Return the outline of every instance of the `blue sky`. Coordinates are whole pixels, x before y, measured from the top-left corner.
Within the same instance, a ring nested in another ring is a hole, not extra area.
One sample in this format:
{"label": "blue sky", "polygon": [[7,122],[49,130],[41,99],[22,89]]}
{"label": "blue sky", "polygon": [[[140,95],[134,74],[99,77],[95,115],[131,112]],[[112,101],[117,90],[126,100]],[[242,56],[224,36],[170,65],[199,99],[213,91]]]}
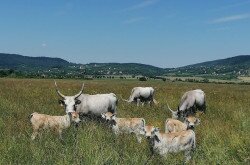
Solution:
{"label": "blue sky", "polygon": [[207,1],[193,0],[117,0],[24,0],[2,0],[0,7],[0,52],[7,53],[16,53],[29,56],[40,56],[59,57],[67,60],[71,62],[81,63],[100,62],[135,62],[149,64],[161,67],[176,67],[205,61],[230,57],[242,54],[250,54],[250,0],[211,0]]}

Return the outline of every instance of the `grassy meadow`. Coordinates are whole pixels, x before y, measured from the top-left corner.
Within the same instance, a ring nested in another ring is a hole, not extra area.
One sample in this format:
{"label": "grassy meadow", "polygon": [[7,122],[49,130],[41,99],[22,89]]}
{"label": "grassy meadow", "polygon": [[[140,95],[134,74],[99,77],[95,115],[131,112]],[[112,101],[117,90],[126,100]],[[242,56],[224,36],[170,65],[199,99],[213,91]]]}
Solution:
{"label": "grassy meadow", "polygon": [[[135,136],[131,135],[121,135],[116,138],[105,124],[90,120],[81,124],[78,129],[71,127],[63,133],[65,143],[61,143],[56,134],[52,133],[45,133],[34,141],[31,141],[31,137],[32,129],[28,117],[32,112],[36,112],[54,115],[65,115],[63,107],[59,106],[58,101],[59,98],[56,93],[53,80],[23,79],[0,79],[0,164],[97,164],[164,164],[183,164],[183,153],[171,154],[166,157],[161,157],[157,155],[151,156],[147,141],[144,138],[141,144],[137,143]],[[171,82],[155,81],[140,82],[135,80],[89,80],[84,82],[85,84],[84,93],[92,94],[113,92],[119,97],[118,110],[118,117],[145,117],[146,123],[159,127],[164,131],[164,123],[167,117],[171,117],[170,112],[166,110],[166,100],[173,109],[176,108],[183,93],[189,90],[200,88],[206,93],[207,105],[207,114],[200,116],[201,123],[196,130],[197,147],[189,164],[250,164],[250,85],[224,84],[215,84]],[[130,105],[120,100],[121,96],[128,99],[131,89],[136,86],[151,86],[156,89],[155,97],[160,105],[151,107],[147,105],[143,107],[138,107],[134,104]],[[57,83],[62,93],[66,95],[75,95],[80,89],[83,82],[79,80],[57,80]]]}

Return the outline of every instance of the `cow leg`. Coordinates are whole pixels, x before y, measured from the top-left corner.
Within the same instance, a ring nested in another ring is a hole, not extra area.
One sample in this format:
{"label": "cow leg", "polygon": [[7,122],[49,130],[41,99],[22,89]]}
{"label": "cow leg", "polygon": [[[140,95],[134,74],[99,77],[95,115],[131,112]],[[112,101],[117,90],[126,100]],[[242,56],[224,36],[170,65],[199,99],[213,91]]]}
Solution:
{"label": "cow leg", "polygon": [[186,150],[185,153],[185,163],[187,163],[191,158],[191,150]]}
{"label": "cow leg", "polygon": [[38,134],[38,130],[36,130],[38,129],[34,130],[32,134],[31,139],[34,140]]}
{"label": "cow leg", "polygon": [[58,130],[59,138],[59,139],[63,141],[62,134],[62,130],[60,129]]}
{"label": "cow leg", "polygon": [[85,120],[87,117],[84,113],[80,112],[79,113],[79,117],[81,121],[85,121]]}
{"label": "cow leg", "polygon": [[144,106],[144,103],[146,102],[142,102],[142,106]]}
{"label": "cow leg", "polygon": [[148,105],[152,106],[152,101],[150,101],[149,100]]}
{"label": "cow leg", "polygon": [[138,107],[140,103],[140,99],[138,98],[137,98],[137,105]]}
{"label": "cow leg", "polygon": [[142,139],[142,137],[138,134],[136,134],[137,139],[138,143],[141,143]]}
{"label": "cow leg", "polygon": [[205,101],[202,107],[202,112],[206,113],[206,103]]}
{"label": "cow leg", "polygon": [[153,97],[150,97],[149,102],[148,102],[151,107],[153,103],[154,102]]}
{"label": "cow leg", "polygon": [[150,146],[151,157],[153,154],[154,156],[154,150],[153,146]]}
{"label": "cow leg", "polygon": [[193,115],[196,114],[197,106],[194,106],[192,109],[192,113]]}
{"label": "cow leg", "polygon": [[35,126],[33,126],[33,132],[31,138],[33,141],[37,136],[38,134],[39,136],[39,132],[43,129],[42,128]]}
{"label": "cow leg", "polygon": [[117,126],[113,126],[112,129],[112,130],[117,137],[119,134],[119,128]]}

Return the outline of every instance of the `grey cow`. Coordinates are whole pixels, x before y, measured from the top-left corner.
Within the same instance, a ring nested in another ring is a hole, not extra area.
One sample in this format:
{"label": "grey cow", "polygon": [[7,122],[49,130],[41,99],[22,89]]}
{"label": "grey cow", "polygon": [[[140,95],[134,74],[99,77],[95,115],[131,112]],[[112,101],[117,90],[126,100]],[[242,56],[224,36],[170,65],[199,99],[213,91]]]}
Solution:
{"label": "grey cow", "polygon": [[84,84],[82,86],[81,91],[77,94],[73,96],[66,96],[61,93],[58,88],[56,83],[55,81],[56,90],[58,94],[62,99],[58,102],[62,105],[60,106],[64,106],[66,113],[71,112],[77,111],[82,116],[80,117],[85,116],[89,114],[94,116],[101,117],[101,114],[107,112],[116,113],[117,106],[118,100],[115,94],[114,93],[104,94],[94,94],[96,95],[83,94],[83,90]]}
{"label": "grey cow", "polygon": [[177,110],[175,111],[172,110],[168,104],[168,109],[170,110],[172,114],[172,118],[176,119],[180,119],[181,118],[186,117],[191,114],[192,115],[196,113],[196,110],[198,110],[204,113],[205,113],[206,109],[206,105],[205,94],[201,89],[195,89],[197,90],[192,90],[185,93],[184,94],[181,99],[180,103]]}
{"label": "grey cow", "polygon": [[131,92],[131,94],[128,100],[124,99],[123,100],[129,103],[133,102],[137,103],[137,105],[138,107],[141,102],[143,106],[145,102],[150,104],[151,105],[152,103],[157,104],[157,102],[154,98],[154,89],[151,87],[134,87]]}

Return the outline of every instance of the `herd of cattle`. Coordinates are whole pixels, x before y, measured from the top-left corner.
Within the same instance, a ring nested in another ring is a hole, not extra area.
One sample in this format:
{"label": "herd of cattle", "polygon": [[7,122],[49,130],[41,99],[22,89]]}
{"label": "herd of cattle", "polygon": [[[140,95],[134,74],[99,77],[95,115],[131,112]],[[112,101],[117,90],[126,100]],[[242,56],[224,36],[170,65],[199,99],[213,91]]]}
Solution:
{"label": "herd of cattle", "polygon": [[[80,123],[86,116],[90,115],[103,118],[108,124],[116,135],[123,133],[128,133],[126,134],[134,133],[136,136],[139,143],[141,143],[142,137],[147,137],[152,154],[157,153],[163,156],[169,153],[183,151],[185,152],[185,161],[189,161],[191,158],[191,153],[196,147],[194,127],[200,123],[199,119],[195,117],[197,110],[205,113],[206,108],[205,93],[199,89],[186,92],[181,99],[177,110],[171,110],[169,106],[168,107],[172,114],[172,118],[168,118],[165,123],[165,132],[160,132],[159,128],[147,124],[143,118],[117,118],[117,108],[118,98],[114,93],[89,95],[90,94],[83,94],[84,83],[79,93],[73,96],[66,96],[61,93],[58,88],[56,82],[55,83],[56,91],[61,98],[58,103],[65,108],[66,115],[62,116],[54,116],[42,114],[35,112],[30,115],[30,120],[34,129],[31,137],[33,141],[41,131],[45,129],[52,129],[58,132],[60,139],[62,139],[62,131],[67,128],[70,127],[71,123]],[[121,99],[129,103],[134,102],[139,106],[141,104],[147,103],[151,105],[159,103],[154,99],[154,89],[151,87],[134,87],[128,100]]]}

